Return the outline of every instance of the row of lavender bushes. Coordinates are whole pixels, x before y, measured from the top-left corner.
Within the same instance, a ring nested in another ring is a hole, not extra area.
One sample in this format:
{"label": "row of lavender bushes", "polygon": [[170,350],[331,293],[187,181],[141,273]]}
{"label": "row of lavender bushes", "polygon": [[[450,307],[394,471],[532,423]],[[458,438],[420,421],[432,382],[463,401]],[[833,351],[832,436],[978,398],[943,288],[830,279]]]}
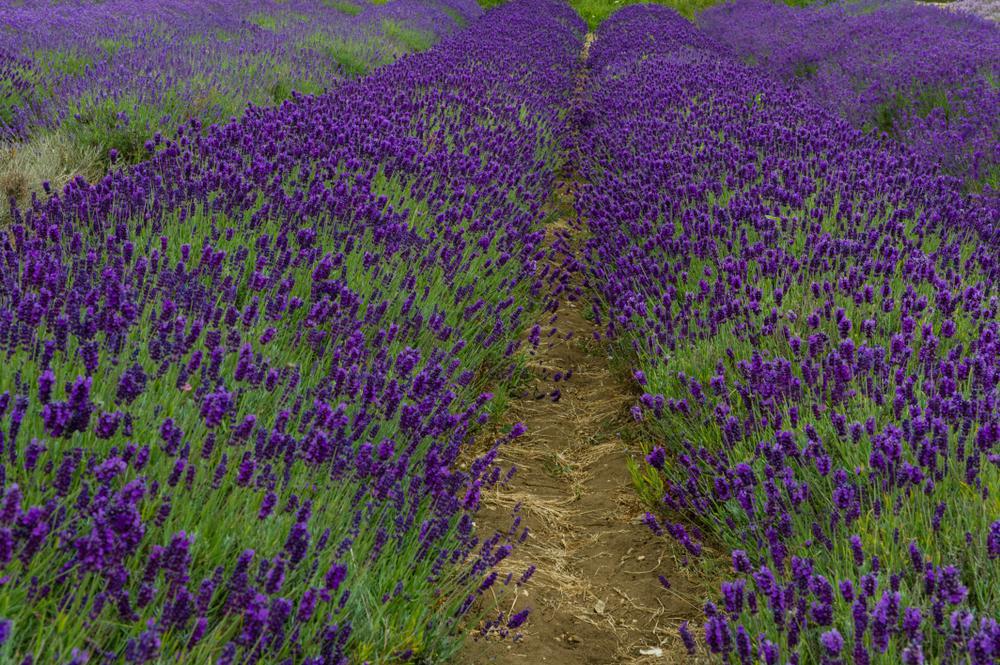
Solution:
{"label": "row of lavender bushes", "polygon": [[[583,25],[567,6],[548,0],[522,0],[503,6],[425,54],[408,57],[326,95],[295,98],[275,108],[251,107],[241,120],[206,130],[195,120],[179,129],[176,138],[146,141],[147,160],[90,185],[80,180],[15,216],[0,240],[0,657],[3,663],[346,663],[443,662],[460,642],[467,615],[483,594],[495,595],[526,580],[496,575],[495,567],[527,533],[515,516],[507,533],[479,533],[472,525],[481,492],[510,476],[494,464],[495,448],[474,459],[463,446],[488,413],[490,396],[482,386],[503,386],[533,302],[545,302],[561,281],[557,273],[541,270],[543,204],[554,182]],[[515,632],[527,613],[487,617],[486,630]]]}
{"label": "row of lavender bushes", "polygon": [[944,172],[966,181],[974,189],[1000,190],[1000,26],[967,12],[951,11],[909,0],[884,0],[822,4],[801,8],[767,0],[739,0],[707,9],[697,20],[704,30],[748,62],[797,89],[821,107],[846,117],[854,126],[884,133],[911,146],[924,160],[939,164]]}
{"label": "row of lavender bushes", "polygon": [[427,48],[435,36],[446,33],[481,13],[473,0],[442,0],[428,3],[400,0],[375,5],[365,0],[272,0],[257,2],[169,0],[150,4],[133,0],[53,2],[49,0],[27,0],[0,9],[0,140],[25,140],[35,133],[64,126],[75,141],[116,150],[131,162],[144,159],[143,143],[155,133],[169,134],[195,116],[207,126],[240,114],[248,102],[260,105],[281,103],[295,91],[316,94],[328,88],[341,78],[362,73],[404,52]]}
{"label": "row of lavender bushes", "polygon": [[146,158],[145,142],[156,136],[168,136],[195,117],[206,127],[240,116],[248,104],[275,105],[297,93],[318,94],[408,52],[426,50],[434,40],[481,14],[474,0],[395,0],[373,4],[365,0],[303,0],[254,2],[172,0],[154,3],[127,0],[55,2],[48,0],[28,0],[0,7],[0,227],[9,226],[11,203],[25,207],[34,195],[44,197],[47,188],[60,189],[77,175],[96,181],[108,171],[112,149],[118,162],[134,163]]}
{"label": "row of lavender bushes", "polygon": [[602,26],[591,52],[588,100],[579,113],[579,159],[585,171],[577,206],[589,237],[582,259],[595,294],[594,317],[636,360],[634,377],[643,397],[632,411],[654,441],[633,476],[656,509],[646,517],[651,528],[682,543],[694,557],[724,554],[731,564],[718,596],[705,605],[701,640],[685,625],[681,634],[691,651],[704,650],[729,663],[993,663],[1000,659],[1000,358],[1000,212],[996,197],[969,195],[914,151],[863,132],[812,100],[748,65],[669,9],[649,6],[624,9]]}
{"label": "row of lavender bushes", "polygon": [[133,163],[146,159],[145,142],[158,135],[168,136],[194,118],[207,127],[240,116],[248,104],[275,105],[297,93],[318,94],[408,52],[426,50],[433,41],[482,13],[473,0],[395,0],[373,4],[365,0],[269,0],[258,2],[171,0],[153,3],[128,0],[54,2],[50,0],[27,0],[0,6],[0,227],[10,224],[10,199],[24,207],[33,196],[45,196],[46,185],[59,190],[77,175],[96,181],[108,171],[112,149],[118,162]]}

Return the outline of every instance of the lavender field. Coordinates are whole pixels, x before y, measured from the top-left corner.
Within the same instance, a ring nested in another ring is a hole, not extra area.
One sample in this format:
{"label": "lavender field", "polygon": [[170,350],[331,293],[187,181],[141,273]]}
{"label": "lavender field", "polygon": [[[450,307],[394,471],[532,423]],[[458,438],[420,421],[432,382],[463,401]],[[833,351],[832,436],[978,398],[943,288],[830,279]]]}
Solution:
{"label": "lavender field", "polygon": [[989,7],[868,0],[815,5],[754,0],[627,5],[595,0],[387,0],[168,0],[0,0],[0,545],[0,664],[154,663],[316,665],[446,663],[1000,664],[1000,31]]}

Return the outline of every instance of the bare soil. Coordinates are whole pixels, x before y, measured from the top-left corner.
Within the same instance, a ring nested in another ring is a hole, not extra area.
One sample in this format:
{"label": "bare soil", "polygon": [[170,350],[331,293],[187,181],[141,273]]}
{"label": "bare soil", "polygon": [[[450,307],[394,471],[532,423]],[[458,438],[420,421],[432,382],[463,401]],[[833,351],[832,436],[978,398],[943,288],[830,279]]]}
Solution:
{"label": "bare soil", "polygon": [[[627,461],[640,452],[621,436],[632,424],[628,409],[637,397],[614,370],[606,348],[594,339],[597,328],[583,313],[590,307],[576,280],[572,280],[554,322],[550,313],[539,319],[543,340],[527,364],[532,378],[524,394],[512,400],[502,424],[525,423],[528,433],[501,449],[499,463],[518,467],[512,483],[485,496],[476,523],[483,534],[508,528],[515,505],[532,534],[505,563],[517,575],[532,563],[538,570],[513,602],[507,597],[501,610],[510,613],[529,607],[533,610],[518,639],[473,635],[457,662],[463,665],[557,663],[561,665],[652,664],[686,661],[687,657],[676,630],[681,621],[699,619],[706,586],[696,571],[686,569],[683,548],[656,536],[641,522],[644,511],[632,484]],[[551,247],[558,236],[574,244],[574,172],[570,164],[554,195],[552,205],[561,212],[547,230]],[[663,574],[672,586],[667,591],[657,579]],[[571,371],[571,379],[556,380],[557,374]],[[554,326],[558,334],[545,336]]]}

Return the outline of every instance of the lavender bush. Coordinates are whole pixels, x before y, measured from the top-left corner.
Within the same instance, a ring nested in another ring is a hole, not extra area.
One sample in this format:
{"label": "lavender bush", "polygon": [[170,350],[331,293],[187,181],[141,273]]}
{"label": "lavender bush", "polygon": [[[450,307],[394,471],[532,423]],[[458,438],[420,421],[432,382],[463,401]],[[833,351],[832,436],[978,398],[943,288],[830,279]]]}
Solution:
{"label": "lavender bush", "polygon": [[580,112],[579,154],[587,169],[578,204],[590,234],[584,257],[591,286],[600,294],[593,316],[636,357],[635,379],[644,394],[633,412],[656,438],[635,478],[658,510],[646,518],[655,533],[667,533],[699,557],[705,547],[731,552],[732,568],[718,599],[705,605],[704,645],[726,663],[993,663],[1000,659],[1000,390],[1000,299],[1000,211],[995,197],[971,196],[908,148],[881,142],[728,54],[679,16],[663,8],[639,7],[623,10],[602,26],[590,57],[589,101]]}
{"label": "lavender bush", "polygon": [[[525,533],[516,517],[508,533],[477,534],[472,521],[481,493],[510,475],[493,464],[495,449],[460,466],[464,441],[487,414],[489,386],[507,378],[532,296],[541,303],[560,282],[559,274],[540,270],[542,205],[553,184],[583,26],[566,6],[545,0],[521,0],[498,9],[425,54],[409,57],[323,96],[295,97],[276,108],[250,107],[242,119],[206,130],[194,119],[172,139],[149,139],[149,160],[90,185],[80,180],[20,213],[0,240],[0,530],[0,660],[13,663],[347,663],[445,660],[460,641],[460,622],[479,597],[522,582],[491,572]],[[489,620],[500,633],[523,622],[522,614]]]}
{"label": "lavender bush", "polygon": [[1000,49],[1000,27],[967,13],[955,12],[903,0],[876,3],[819,5],[803,9],[765,0],[740,0],[710,9],[699,16],[699,23],[708,33],[753,64],[801,90],[821,107],[844,115],[855,126],[882,131],[912,146],[925,160],[939,162],[947,173],[969,180],[974,186],[1000,189]]}

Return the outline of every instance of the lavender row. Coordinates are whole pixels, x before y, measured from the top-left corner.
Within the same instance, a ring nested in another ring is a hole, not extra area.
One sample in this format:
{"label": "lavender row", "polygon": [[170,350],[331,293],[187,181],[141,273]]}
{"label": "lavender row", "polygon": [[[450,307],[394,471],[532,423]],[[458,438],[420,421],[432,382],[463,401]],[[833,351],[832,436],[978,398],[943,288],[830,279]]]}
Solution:
{"label": "lavender row", "polygon": [[[409,57],[327,95],[296,98],[276,108],[249,108],[242,120],[205,130],[194,120],[173,139],[149,139],[149,160],[90,185],[80,180],[20,213],[0,240],[0,577],[0,660],[15,663],[347,663],[445,660],[460,642],[464,618],[482,594],[497,594],[526,580],[492,572],[527,533],[515,515],[507,533],[477,533],[472,522],[482,492],[510,476],[493,463],[495,448],[476,458],[463,445],[490,412],[488,386],[503,385],[528,315],[529,297],[544,302],[561,288],[562,274],[542,269],[543,205],[554,179],[583,26],[567,7],[547,0],[521,0],[496,10],[425,54]],[[516,631],[526,614],[487,618],[492,630]]]}
{"label": "lavender row", "polygon": [[879,141],[733,57],[673,12],[662,7],[625,8],[602,26],[591,53],[589,100],[580,115],[579,159],[586,166],[578,206],[590,236],[582,258],[597,295],[593,316],[636,360],[635,380],[643,394],[633,413],[655,440],[636,475],[644,495],[658,507],[646,518],[652,530],[680,541],[694,558],[720,550],[731,554],[732,568],[718,598],[706,603],[702,647],[685,625],[681,633],[690,649],[706,649],[728,663],[995,663],[1000,656],[1000,354],[997,281],[1000,276],[1000,211],[995,197],[970,196],[908,149]]}
{"label": "lavender row", "polygon": [[988,187],[1000,191],[1000,71],[1000,28],[994,23],[965,12],[948,11],[908,0],[832,4],[801,9],[762,0],[740,0],[707,10],[699,18],[700,26],[749,62],[798,89],[823,108],[844,115],[853,125],[885,133],[912,146],[925,160],[938,163],[946,173],[969,181],[974,188]]}
{"label": "lavender row", "polygon": [[[407,50],[407,38],[429,40],[480,14],[475,2],[451,0],[426,5],[406,0],[377,5],[362,1],[298,0],[249,4],[227,0],[172,0],[153,4],[124,0],[51,4],[48,0],[33,0],[0,9],[0,89],[7,93],[0,105],[0,139],[23,140],[36,131],[66,125],[76,140],[99,141],[131,158],[143,158],[142,143],[157,130],[166,133],[196,116],[206,124],[226,121],[250,102],[258,104],[280,103],[294,91],[320,93],[346,74],[355,74]],[[402,40],[385,39],[383,26]]]}

